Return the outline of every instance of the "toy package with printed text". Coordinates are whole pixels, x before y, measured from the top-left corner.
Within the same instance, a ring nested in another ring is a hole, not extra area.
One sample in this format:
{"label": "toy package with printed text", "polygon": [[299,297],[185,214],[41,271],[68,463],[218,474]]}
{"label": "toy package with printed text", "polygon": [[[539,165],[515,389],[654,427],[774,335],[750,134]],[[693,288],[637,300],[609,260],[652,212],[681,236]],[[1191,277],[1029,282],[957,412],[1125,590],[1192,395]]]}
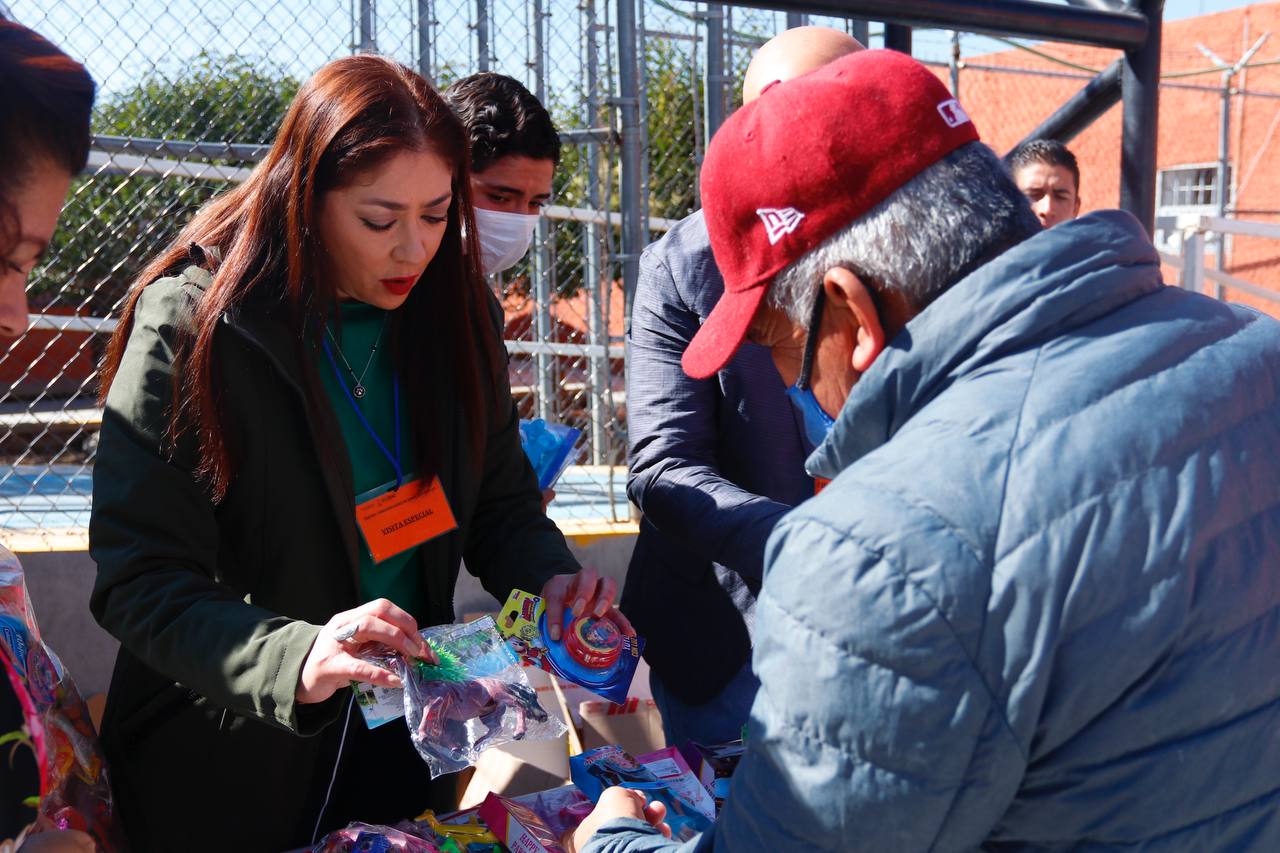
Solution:
{"label": "toy package with printed text", "polygon": [[562,624],[562,640],[552,641],[548,633],[545,606],[540,596],[514,589],[498,616],[498,629],[524,665],[538,667],[562,679],[579,685],[614,703],[625,701],[643,649],[643,639],[624,635],[611,619],[585,615],[575,619],[567,607]]}
{"label": "toy package with printed text", "polygon": [[697,807],[682,797],[666,782],[658,778],[656,774],[619,746],[610,744],[570,758],[570,769],[573,782],[592,802],[597,802],[606,788],[618,786],[642,791],[649,800],[662,802],[666,806],[667,814],[665,821],[672,831],[672,838],[679,841],[687,840],[710,828],[713,822]]}
{"label": "toy package with printed text", "polygon": [[[86,706],[71,677],[53,651],[43,641],[31,604],[21,566],[14,555],[0,546],[0,679],[7,679],[22,709],[23,728],[15,732],[0,732],[0,760],[7,760],[8,750],[29,748],[34,752],[40,778],[37,811],[41,820],[60,829],[73,829],[89,833],[100,851],[124,850],[123,836],[112,795],[104,756]],[[0,796],[21,796],[17,791],[0,791]]]}

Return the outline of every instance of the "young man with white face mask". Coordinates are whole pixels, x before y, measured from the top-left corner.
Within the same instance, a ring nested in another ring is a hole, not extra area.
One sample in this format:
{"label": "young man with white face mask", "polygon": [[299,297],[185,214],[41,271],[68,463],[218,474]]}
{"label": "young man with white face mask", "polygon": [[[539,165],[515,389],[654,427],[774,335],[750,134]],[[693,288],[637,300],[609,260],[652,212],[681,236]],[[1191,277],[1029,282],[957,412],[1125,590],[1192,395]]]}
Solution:
{"label": "young man with white face mask", "polygon": [[482,72],[459,80],[447,88],[442,95],[464,124],[470,139],[472,160],[471,181],[483,271],[487,276],[511,268],[526,254],[543,207],[549,202],[554,172],[560,158],[560,139],[549,114],[537,98],[515,79],[498,73]]}

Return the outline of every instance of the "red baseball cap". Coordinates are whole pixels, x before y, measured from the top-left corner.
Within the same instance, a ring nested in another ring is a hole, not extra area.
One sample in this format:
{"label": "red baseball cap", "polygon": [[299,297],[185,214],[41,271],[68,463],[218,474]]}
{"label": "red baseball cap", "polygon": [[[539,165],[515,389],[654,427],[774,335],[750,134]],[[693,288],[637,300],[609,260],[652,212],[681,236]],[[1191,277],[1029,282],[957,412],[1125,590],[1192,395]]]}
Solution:
{"label": "red baseball cap", "polygon": [[758,99],[735,112],[715,135],[708,148],[701,175],[703,207],[713,253],[726,285],[722,296],[682,356],[682,367],[691,378],[708,378],[724,367],[737,350],[775,275],[877,205],[912,178],[962,145],[979,139],[976,128],[956,99],[931,71],[907,55],[885,49],[852,53],[808,74],[767,88]]}

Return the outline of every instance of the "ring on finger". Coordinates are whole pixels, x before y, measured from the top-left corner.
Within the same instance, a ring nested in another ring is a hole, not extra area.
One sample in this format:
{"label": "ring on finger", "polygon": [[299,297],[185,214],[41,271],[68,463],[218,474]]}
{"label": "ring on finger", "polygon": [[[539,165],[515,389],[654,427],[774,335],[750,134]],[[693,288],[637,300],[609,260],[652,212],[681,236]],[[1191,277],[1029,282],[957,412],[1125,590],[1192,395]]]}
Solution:
{"label": "ring on finger", "polygon": [[358,622],[351,622],[344,625],[335,627],[331,631],[331,635],[336,642],[345,642],[350,640],[354,637],[359,628]]}

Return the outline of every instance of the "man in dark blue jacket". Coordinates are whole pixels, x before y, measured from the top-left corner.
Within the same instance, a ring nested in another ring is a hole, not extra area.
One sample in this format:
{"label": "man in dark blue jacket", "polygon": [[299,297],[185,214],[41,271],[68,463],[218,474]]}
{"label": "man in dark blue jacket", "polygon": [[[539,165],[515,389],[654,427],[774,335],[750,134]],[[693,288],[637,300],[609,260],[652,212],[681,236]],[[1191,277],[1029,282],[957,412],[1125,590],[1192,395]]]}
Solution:
{"label": "man in dark blue jacket", "polygon": [[[707,227],[726,290],[682,359],[691,376],[713,375],[746,336],[766,346],[813,429],[828,433],[806,466],[832,483],[781,521],[768,542],[753,661],[762,684],[752,711],[747,747],[716,825],[681,851],[1215,851],[1280,851],[1280,323],[1256,311],[1163,285],[1158,256],[1138,221],[1120,210],[1093,213],[1042,231],[1011,178],[936,75],[893,51],[867,51],[766,92],[728,121],[710,146],[701,177]],[[611,788],[579,834],[582,853],[651,853],[676,847],[657,830],[663,809]]]}
{"label": "man in dark blue jacket", "polygon": [[[716,376],[694,381],[680,369],[680,356],[724,290],[700,211],[686,218],[643,254],[629,332],[628,409],[630,448],[629,497],[644,514],[620,606],[647,641],[646,655],[668,742],[676,745],[690,739],[711,744],[738,738],[759,684],[750,667],[751,625],[761,578],[765,543],[779,517],[814,492],[814,481],[802,470],[806,447],[767,349],[747,344]],[[762,46],[744,78],[744,97],[748,102],[770,83],[799,76],[863,46],[844,32],[818,26],[791,29]]]}

